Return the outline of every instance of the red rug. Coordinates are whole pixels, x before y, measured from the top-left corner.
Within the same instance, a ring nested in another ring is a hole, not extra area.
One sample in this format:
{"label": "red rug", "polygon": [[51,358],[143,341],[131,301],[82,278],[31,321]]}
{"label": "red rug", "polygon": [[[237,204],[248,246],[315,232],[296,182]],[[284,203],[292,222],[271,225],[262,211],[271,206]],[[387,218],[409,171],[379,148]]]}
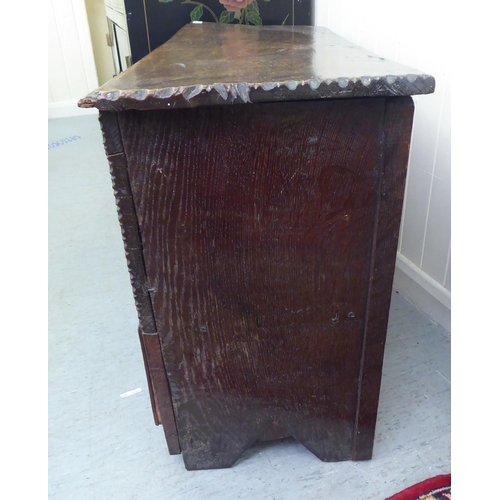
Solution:
{"label": "red rug", "polygon": [[397,494],[386,499],[387,500],[451,500],[451,474],[444,474],[446,475],[441,475],[431,478],[412,486]]}

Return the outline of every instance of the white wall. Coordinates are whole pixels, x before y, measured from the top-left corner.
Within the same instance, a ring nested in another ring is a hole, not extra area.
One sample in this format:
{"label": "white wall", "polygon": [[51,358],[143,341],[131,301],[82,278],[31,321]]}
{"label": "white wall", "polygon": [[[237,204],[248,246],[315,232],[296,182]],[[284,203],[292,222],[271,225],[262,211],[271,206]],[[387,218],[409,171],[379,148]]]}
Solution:
{"label": "white wall", "polygon": [[107,45],[106,36],[108,32],[108,28],[104,0],[85,0],[93,51],[97,73],[99,86],[101,86],[113,77],[114,69],[113,58],[111,48]]}
{"label": "white wall", "polygon": [[436,1],[426,0],[407,6],[396,0],[360,0],[353,2],[346,0],[316,0],[315,24],[326,27],[355,43],[382,56],[429,73],[436,78],[436,91],[433,95],[414,96],[415,114],[406,193],[399,247],[395,285],[435,321],[450,329],[451,287],[451,218],[450,99],[450,48],[448,27],[451,20],[445,6]]}
{"label": "white wall", "polygon": [[49,0],[48,5],[48,105],[49,118],[53,118],[93,112],[93,110],[83,110],[77,107],[77,101],[93,90],[98,87],[97,75],[94,60],[84,0]]}

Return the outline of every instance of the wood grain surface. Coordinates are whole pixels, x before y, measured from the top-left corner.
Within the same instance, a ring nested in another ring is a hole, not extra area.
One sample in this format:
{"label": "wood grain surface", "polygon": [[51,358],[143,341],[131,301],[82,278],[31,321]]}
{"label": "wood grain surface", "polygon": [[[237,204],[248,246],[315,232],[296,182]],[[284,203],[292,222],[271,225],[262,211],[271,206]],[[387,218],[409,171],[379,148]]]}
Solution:
{"label": "wood grain surface", "polygon": [[375,217],[376,223],[372,254],[372,265],[361,366],[358,407],[356,418],[356,430],[353,445],[353,460],[371,459],[374,440],[385,344],[396,257],[399,232],[410,146],[414,106],[411,97],[394,99],[387,99],[384,124],[384,132],[383,169],[381,173],[379,189],[379,200]]}
{"label": "wood grain surface", "polygon": [[380,57],[356,45],[323,27],[312,26],[246,26],[226,24],[204,23],[185,25],[173,38],[118,76],[80,100],[79,107],[95,107],[102,110],[121,111],[127,109],[168,109],[206,105],[217,105],[319,99],[362,97],[403,96],[432,93],[435,87],[435,78],[419,70]]}
{"label": "wood grain surface", "polygon": [[106,154],[108,160],[118,214],[132,289],[139,321],[139,333],[154,418],[157,425],[162,423],[170,454],[180,454],[180,447],[170,393],[170,389],[163,362],[149,291],[142,250],[142,243],[137,218],[136,209],[131,190],[126,158],[124,153],[121,134],[116,113],[110,112],[99,112],[99,118]]}
{"label": "wood grain surface", "polygon": [[[140,230],[146,274],[171,393],[184,461],[188,469],[228,467],[257,439],[289,433],[323,460],[332,461],[371,456],[381,363],[389,303],[390,284],[400,213],[396,212],[404,184],[406,142],[396,153],[385,145],[391,133],[399,142],[398,119],[404,124],[404,139],[412,120],[407,113],[383,123],[390,99],[348,99],[307,102],[293,102],[156,111],[130,111],[118,114],[129,178]],[[361,362],[366,363],[373,349],[377,357],[363,372]],[[357,408],[366,399],[370,402],[363,411]],[[393,187],[396,191],[396,204],[391,201]],[[356,438],[359,428],[367,439]],[[377,395],[367,395],[374,386]]]}

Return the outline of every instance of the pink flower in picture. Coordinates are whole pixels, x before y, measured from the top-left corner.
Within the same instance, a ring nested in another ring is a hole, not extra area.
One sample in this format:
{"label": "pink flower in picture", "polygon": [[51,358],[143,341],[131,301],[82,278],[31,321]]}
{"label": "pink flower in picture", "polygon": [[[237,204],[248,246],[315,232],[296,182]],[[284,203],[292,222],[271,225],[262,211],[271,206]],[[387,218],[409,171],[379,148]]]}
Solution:
{"label": "pink flower in picture", "polygon": [[239,11],[254,2],[254,0],[219,0],[219,1],[223,6],[224,4],[225,9],[230,12],[235,12]]}

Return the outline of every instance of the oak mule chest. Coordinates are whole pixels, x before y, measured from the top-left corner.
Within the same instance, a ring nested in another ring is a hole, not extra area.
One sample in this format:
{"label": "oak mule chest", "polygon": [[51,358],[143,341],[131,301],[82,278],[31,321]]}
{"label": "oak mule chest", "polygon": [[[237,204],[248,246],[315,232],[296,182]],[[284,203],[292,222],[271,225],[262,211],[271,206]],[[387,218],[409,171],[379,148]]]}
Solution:
{"label": "oak mule chest", "polygon": [[80,106],[98,108],[139,319],[139,332],[156,424],[163,425],[170,454],[182,453],[187,470],[229,467],[256,441],[292,436],[323,461],[362,460],[371,458],[413,114],[412,95],[434,92],[433,77],[373,55],[321,27],[219,25],[195,22],[182,28],[171,40],[79,102]]}

